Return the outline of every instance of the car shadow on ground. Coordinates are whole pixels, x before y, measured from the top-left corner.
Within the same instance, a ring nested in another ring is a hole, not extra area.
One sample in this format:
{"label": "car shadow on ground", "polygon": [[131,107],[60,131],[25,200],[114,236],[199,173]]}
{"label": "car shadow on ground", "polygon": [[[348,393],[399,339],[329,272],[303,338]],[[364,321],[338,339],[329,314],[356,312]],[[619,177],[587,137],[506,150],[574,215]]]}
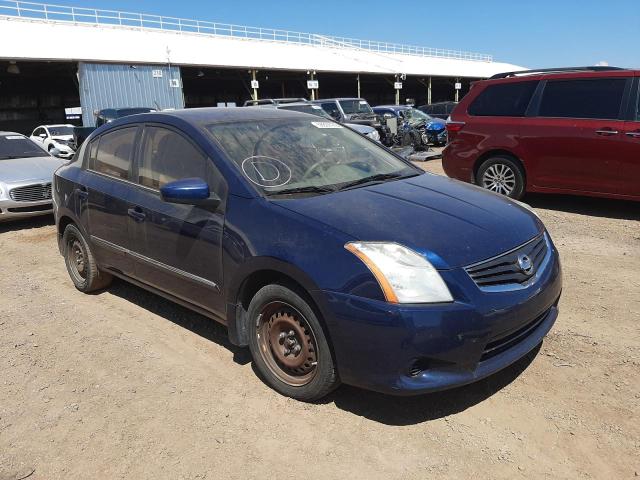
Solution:
{"label": "car shadow on ground", "polygon": [[[442,392],[410,397],[400,397],[383,394],[343,385],[319,403],[323,404],[334,403],[338,408],[383,424],[400,426],[420,423],[444,417],[461,412],[493,395],[516,379],[531,363],[540,349],[540,345],[530,353],[512,365],[489,377],[473,384]],[[160,296],[118,279],[114,279],[113,283],[106,291],[138,306],[225,348],[232,352],[234,361],[241,365],[246,365],[252,360],[248,349],[231,344],[228,339],[226,327],[213,320],[192,311]],[[259,378],[259,373],[254,369]]]}
{"label": "car shadow on ground", "polygon": [[556,210],[590,216],[629,220],[640,220],[640,203],[632,201],[579,196],[539,194],[528,194],[523,200],[533,207],[548,210]]}
{"label": "car shadow on ground", "polygon": [[160,296],[122,280],[114,278],[112,285],[105,291],[117,296],[196,334],[208,340],[219,344],[233,353],[233,360],[240,365],[245,365],[251,361],[250,353],[247,349],[234,345],[229,341],[226,327],[214,320],[199,314]]}
{"label": "car shadow on ground", "polygon": [[46,215],[33,217],[16,220],[6,221],[0,222],[0,234],[12,231],[25,230],[35,228],[39,228],[56,224],[52,214]]}

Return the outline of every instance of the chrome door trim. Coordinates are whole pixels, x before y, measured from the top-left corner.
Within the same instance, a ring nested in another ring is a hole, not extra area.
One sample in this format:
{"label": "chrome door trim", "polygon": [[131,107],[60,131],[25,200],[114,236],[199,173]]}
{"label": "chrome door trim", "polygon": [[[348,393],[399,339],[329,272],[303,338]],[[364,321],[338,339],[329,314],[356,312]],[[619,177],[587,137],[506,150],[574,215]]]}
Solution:
{"label": "chrome door trim", "polygon": [[129,256],[153,266],[201,284],[214,289],[216,292],[220,293],[220,288],[216,283],[201,277],[163,263],[135,252],[98,237],[92,235],[91,240],[102,246]]}

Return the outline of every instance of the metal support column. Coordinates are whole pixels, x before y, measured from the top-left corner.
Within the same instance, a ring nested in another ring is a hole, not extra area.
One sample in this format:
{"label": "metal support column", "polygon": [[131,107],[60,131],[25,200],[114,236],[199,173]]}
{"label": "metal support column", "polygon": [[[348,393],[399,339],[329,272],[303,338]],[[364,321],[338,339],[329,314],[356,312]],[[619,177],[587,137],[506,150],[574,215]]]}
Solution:
{"label": "metal support column", "polygon": [[256,78],[257,70],[253,69],[251,71],[251,75],[253,87],[253,92],[252,96],[254,101],[258,101],[258,88],[256,88]]}
{"label": "metal support column", "polygon": [[[459,91],[461,91],[457,88],[456,88],[455,89],[455,102],[459,102]],[[460,84],[460,78],[456,78],[456,87],[459,82]]]}
{"label": "metal support column", "polygon": [[360,78],[360,74],[357,74],[357,97],[360,98],[361,98],[361,91]]}
{"label": "metal support column", "polygon": [[427,102],[427,104],[431,104],[432,102],[432,77],[430,76],[428,80]]}

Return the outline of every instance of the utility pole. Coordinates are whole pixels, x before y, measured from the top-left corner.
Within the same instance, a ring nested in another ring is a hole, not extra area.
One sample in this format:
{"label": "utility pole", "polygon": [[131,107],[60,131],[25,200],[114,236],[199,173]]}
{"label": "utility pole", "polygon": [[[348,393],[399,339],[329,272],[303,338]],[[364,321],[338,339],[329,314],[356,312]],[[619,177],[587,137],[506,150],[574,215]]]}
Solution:
{"label": "utility pole", "polygon": [[251,86],[253,91],[252,95],[252,99],[255,101],[259,100],[258,99],[258,92],[259,84],[256,78],[257,70],[254,69],[250,70],[251,76]]}

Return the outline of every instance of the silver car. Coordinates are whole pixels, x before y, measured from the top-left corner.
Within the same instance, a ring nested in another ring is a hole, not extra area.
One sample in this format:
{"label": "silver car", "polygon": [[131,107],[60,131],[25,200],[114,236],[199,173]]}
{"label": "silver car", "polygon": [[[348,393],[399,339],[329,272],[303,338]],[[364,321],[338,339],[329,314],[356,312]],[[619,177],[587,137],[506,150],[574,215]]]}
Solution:
{"label": "silver car", "polygon": [[[43,151],[41,147],[25,136],[17,133],[7,132],[0,132],[0,222],[20,218],[52,213],[52,203],[51,186],[54,171],[66,162],[57,158]],[[54,148],[53,154],[57,153]]]}

